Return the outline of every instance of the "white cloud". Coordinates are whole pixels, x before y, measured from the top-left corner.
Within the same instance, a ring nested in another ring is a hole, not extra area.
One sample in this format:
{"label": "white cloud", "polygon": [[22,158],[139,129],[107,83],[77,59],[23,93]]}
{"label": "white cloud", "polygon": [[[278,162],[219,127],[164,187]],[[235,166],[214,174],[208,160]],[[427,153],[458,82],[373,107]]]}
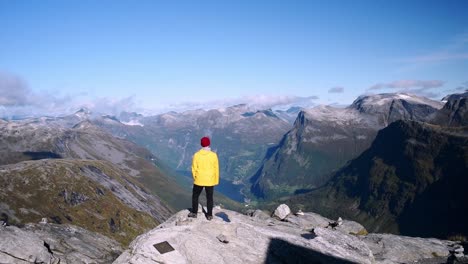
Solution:
{"label": "white cloud", "polygon": [[458,87],[453,90],[460,91],[468,91],[468,81],[463,83]]}
{"label": "white cloud", "polygon": [[247,96],[236,98],[231,98],[199,102],[183,102],[174,104],[160,105],[152,109],[145,112],[146,115],[155,114],[172,111],[181,112],[188,110],[199,109],[218,109],[240,104],[245,104],[249,106],[253,109],[267,109],[271,108],[280,109],[286,109],[292,106],[309,107],[316,105],[316,101],[320,98],[317,96],[302,97],[294,96],[268,95],[257,95],[253,96]]}
{"label": "white cloud", "polygon": [[136,104],[134,95],[129,97],[119,98],[99,97],[101,98],[90,99],[86,98],[80,102],[73,102],[73,111],[79,108],[84,107],[90,110],[94,113],[103,114],[113,115],[117,116],[123,111],[127,111],[129,112],[137,110]]}
{"label": "white cloud", "polygon": [[419,89],[429,89],[436,88],[440,87],[444,85],[444,81],[438,80],[430,80],[426,81],[420,80],[398,80],[388,83],[379,83],[372,86],[367,90],[371,90],[390,89],[398,89],[407,90],[416,88]]}
{"label": "white cloud", "polygon": [[124,111],[134,111],[139,110],[133,96],[122,98],[109,98],[105,97],[99,98],[90,98],[84,94],[68,95],[53,94],[49,92],[36,92],[31,90],[26,83],[19,77],[12,74],[4,73],[0,72],[0,118],[25,117],[50,115],[48,116],[58,116],[72,113],[83,107],[87,108],[93,112],[113,115],[117,115]]}
{"label": "white cloud", "polygon": [[318,96],[303,97],[283,95],[266,95],[262,94],[258,95],[207,101],[200,101],[184,102],[168,104],[161,104],[151,109],[144,109],[140,107],[135,96],[120,98],[105,97],[93,98],[85,94],[61,95],[57,93],[43,92],[36,92],[29,88],[26,82],[19,77],[11,74],[0,73],[0,118],[24,117],[39,116],[60,116],[73,113],[81,108],[86,108],[95,114],[105,114],[118,116],[122,111],[142,113],[146,115],[152,115],[172,111],[182,112],[187,110],[200,109],[214,109],[223,108],[239,104],[247,104],[252,110],[269,109],[267,108],[282,109],[287,109],[292,106],[307,107],[311,107],[317,105]]}
{"label": "white cloud", "polygon": [[20,78],[16,76],[9,74],[0,72],[0,105],[5,107],[16,106],[22,106],[27,105],[34,102],[29,100],[31,96],[31,92],[26,83]]}
{"label": "white cloud", "polygon": [[441,95],[440,91],[434,91],[433,89],[442,87],[446,82],[439,80],[398,80],[388,83],[378,83],[372,86],[367,89],[368,91],[379,90],[391,90],[391,92],[401,92],[410,93],[430,98],[439,98]]}
{"label": "white cloud", "polygon": [[343,93],[344,91],[344,87],[333,87],[329,89],[328,92],[329,93]]}

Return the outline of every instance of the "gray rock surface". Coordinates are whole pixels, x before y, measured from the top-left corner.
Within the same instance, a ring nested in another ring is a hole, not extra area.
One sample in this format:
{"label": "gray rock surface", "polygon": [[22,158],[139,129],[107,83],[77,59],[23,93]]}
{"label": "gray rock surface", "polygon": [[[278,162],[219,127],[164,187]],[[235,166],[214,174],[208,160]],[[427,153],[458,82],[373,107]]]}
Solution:
{"label": "gray rock surface", "polygon": [[248,210],[246,214],[247,215],[254,218],[261,220],[270,220],[270,216],[266,213],[261,210],[257,209],[258,210]]}
{"label": "gray rock surface", "polygon": [[13,226],[7,226],[5,227],[0,227],[0,263],[53,263],[53,257],[44,246],[44,242],[35,234]]}
{"label": "gray rock surface", "polygon": [[[372,234],[364,236],[348,234],[351,232],[337,229],[325,228],[330,220],[313,213],[306,213],[302,216],[289,216],[286,221],[280,221],[274,218],[262,219],[223,209],[215,208],[213,221],[207,221],[200,213],[197,219],[187,218],[188,210],[181,211],[156,228],[136,238],[129,247],[114,263],[118,264],[122,263],[217,263],[240,263],[244,264],[253,263],[408,263],[423,260],[428,263],[445,262],[449,254],[449,248],[453,242],[434,239],[415,238],[381,234]],[[167,241],[174,250],[161,254],[153,245]],[[361,227],[353,223],[348,223],[349,229],[356,230]]]}
{"label": "gray rock surface", "polygon": [[101,263],[110,263],[114,260],[121,254],[122,250],[121,246],[115,241],[99,234],[93,233],[77,226],[68,225],[46,224],[28,224],[23,228],[19,228],[14,226],[0,227],[0,263]]}
{"label": "gray rock surface", "polygon": [[[311,212],[306,212],[301,215],[289,215],[285,220],[290,223],[300,228],[305,230],[312,229],[317,227],[321,227],[325,228],[329,227],[329,224],[336,221],[327,218],[315,213]],[[366,229],[360,224],[354,221],[344,220],[341,225],[337,226],[334,230],[340,231],[347,234],[367,234]]]}
{"label": "gray rock surface", "polygon": [[436,239],[400,236],[389,234],[375,234],[373,233],[362,237],[362,241],[365,242],[372,251],[377,261],[381,261],[384,263],[402,263],[415,262],[422,259],[428,259],[434,257],[443,257],[447,258],[449,254],[449,250],[454,242]]}

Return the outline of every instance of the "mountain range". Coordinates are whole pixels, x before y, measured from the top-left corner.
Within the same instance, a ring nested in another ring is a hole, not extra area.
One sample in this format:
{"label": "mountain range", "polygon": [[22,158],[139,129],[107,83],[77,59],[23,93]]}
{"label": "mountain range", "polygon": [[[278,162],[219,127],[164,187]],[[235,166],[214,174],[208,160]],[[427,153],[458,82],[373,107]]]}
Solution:
{"label": "mountain range", "polygon": [[1,203],[0,209],[3,219],[19,225],[29,222],[38,222],[43,218],[48,218],[57,223],[72,223],[110,236],[123,243],[127,243],[136,235],[168,218],[173,212],[171,205],[176,205],[177,198],[173,195],[186,193],[174,181],[163,174],[151,160],[155,158],[150,152],[130,142],[116,138],[86,122],[82,122],[70,128],[60,125],[55,121],[43,118],[23,121],[0,121],[0,180],[2,187],[0,191]]}
{"label": "mountain range", "polygon": [[[94,114],[84,108],[71,115],[60,117],[45,117],[13,121],[0,120],[0,178],[3,182],[1,212],[10,221],[20,224],[46,217],[58,223],[77,223],[81,226],[111,236],[115,230],[116,211],[105,212],[97,218],[107,220],[107,226],[94,227],[91,218],[82,223],[75,207],[95,206],[111,198],[119,212],[135,210],[155,220],[148,222],[150,226],[165,220],[176,210],[189,206],[191,181],[190,174],[191,155],[200,148],[199,138],[208,134],[212,139],[212,148],[220,156],[221,177],[224,182],[216,188],[223,193],[230,192],[221,185],[228,183],[233,192],[238,192],[244,184],[243,195],[266,202],[289,199],[293,207],[308,209],[332,216],[344,215],[362,222],[373,231],[382,231],[439,236],[453,229],[465,233],[463,228],[444,227],[431,233],[424,233],[428,228],[422,224],[420,230],[408,224],[427,208],[429,201],[441,193],[454,208],[457,217],[458,201],[465,197],[445,195],[458,182],[464,183],[466,147],[466,94],[448,96],[441,102],[407,94],[378,94],[358,97],[350,106],[343,108],[321,106],[309,109],[295,108],[285,111],[252,109],[243,104],[221,109],[188,111],[181,113],[172,112],[147,117],[134,113],[123,113],[118,117]],[[49,208],[30,203],[22,196],[28,189],[43,190],[37,186],[48,186],[47,197],[39,191],[27,194],[37,202],[55,205]],[[240,205],[218,193],[216,202],[240,210]],[[75,181],[80,183],[69,186],[89,185],[83,189],[53,183]],[[31,188],[32,175],[40,175],[43,181],[33,181],[35,185]],[[435,206],[435,214],[441,212],[443,206]],[[294,124],[290,124],[291,116],[298,114]],[[435,188],[431,195],[427,195],[427,188]],[[441,187],[431,187],[440,181],[444,183]],[[130,236],[119,239],[128,243]]]}
{"label": "mountain range", "polygon": [[468,127],[463,124],[465,119],[453,119],[466,111],[465,96],[449,98],[443,108],[427,117],[426,122],[403,120],[396,121],[380,131],[370,147],[357,157],[338,170],[327,184],[308,193],[293,197],[289,202],[299,207],[315,211],[331,217],[339,215],[359,221],[372,231],[383,232],[401,233],[406,235],[445,238],[449,236],[468,235],[466,210],[468,197],[465,189],[468,184]]}
{"label": "mountain range", "polygon": [[412,95],[401,94],[383,94],[362,96],[358,98],[349,106],[345,108],[339,108],[328,106],[321,106],[301,111],[298,116],[292,129],[285,134],[279,144],[269,149],[268,154],[257,172],[251,179],[252,186],[251,191],[254,196],[268,200],[301,192],[316,188],[326,183],[335,171],[370,147],[378,131],[392,122],[400,119],[422,121],[442,107],[443,103]]}
{"label": "mountain range", "polygon": [[287,111],[259,110],[253,109],[246,105],[236,105],[231,107],[208,110],[195,110],[179,113],[173,112],[152,116],[145,117],[134,113],[124,113],[119,117],[104,117],[94,118],[90,115],[88,119],[95,125],[117,137],[131,141],[149,150],[170,169],[186,177],[174,176],[184,184],[191,181],[191,167],[192,155],[200,149],[200,138],[204,136],[210,136],[212,150],[218,153],[220,167],[221,183],[217,189],[242,203],[243,197],[239,191],[250,176],[254,174],[262,161],[268,148],[276,144],[279,140],[291,127],[290,120],[297,114],[298,108],[293,108]]}

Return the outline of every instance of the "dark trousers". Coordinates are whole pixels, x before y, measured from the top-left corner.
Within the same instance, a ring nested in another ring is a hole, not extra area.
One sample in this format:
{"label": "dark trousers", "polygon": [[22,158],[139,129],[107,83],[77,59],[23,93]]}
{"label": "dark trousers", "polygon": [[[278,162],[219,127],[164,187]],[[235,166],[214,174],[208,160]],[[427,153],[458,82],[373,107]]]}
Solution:
{"label": "dark trousers", "polygon": [[203,189],[204,187],[205,189],[206,196],[207,202],[207,214],[208,216],[212,216],[213,202],[213,198],[214,186],[199,186],[194,184],[193,186],[192,199],[192,212],[197,214],[198,210],[198,203],[199,197]]}

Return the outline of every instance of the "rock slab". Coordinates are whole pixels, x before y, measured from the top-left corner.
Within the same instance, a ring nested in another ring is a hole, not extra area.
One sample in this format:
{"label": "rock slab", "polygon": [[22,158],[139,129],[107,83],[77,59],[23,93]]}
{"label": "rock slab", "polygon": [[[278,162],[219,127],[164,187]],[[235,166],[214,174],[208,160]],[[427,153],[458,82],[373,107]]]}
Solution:
{"label": "rock slab", "polygon": [[[448,259],[450,246],[453,242],[434,239],[413,238],[382,234],[359,235],[351,234],[363,227],[354,223],[347,223],[347,228],[342,230],[325,227],[329,220],[312,213],[304,213],[304,216],[289,216],[286,221],[277,220],[275,216],[268,219],[255,217],[251,211],[250,216],[223,209],[215,208],[213,221],[208,221],[202,217],[194,219],[187,217],[188,210],[181,211],[156,228],[136,238],[113,264],[144,263],[190,263],[219,264],[294,263],[409,263],[413,262],[428,263],[423,261],[429,260],[438,261]],[[167,241],[175,250],[164,254],[159,254],[152,245]],[[222,216],[227,216],[231,221],[225,221]]]}

